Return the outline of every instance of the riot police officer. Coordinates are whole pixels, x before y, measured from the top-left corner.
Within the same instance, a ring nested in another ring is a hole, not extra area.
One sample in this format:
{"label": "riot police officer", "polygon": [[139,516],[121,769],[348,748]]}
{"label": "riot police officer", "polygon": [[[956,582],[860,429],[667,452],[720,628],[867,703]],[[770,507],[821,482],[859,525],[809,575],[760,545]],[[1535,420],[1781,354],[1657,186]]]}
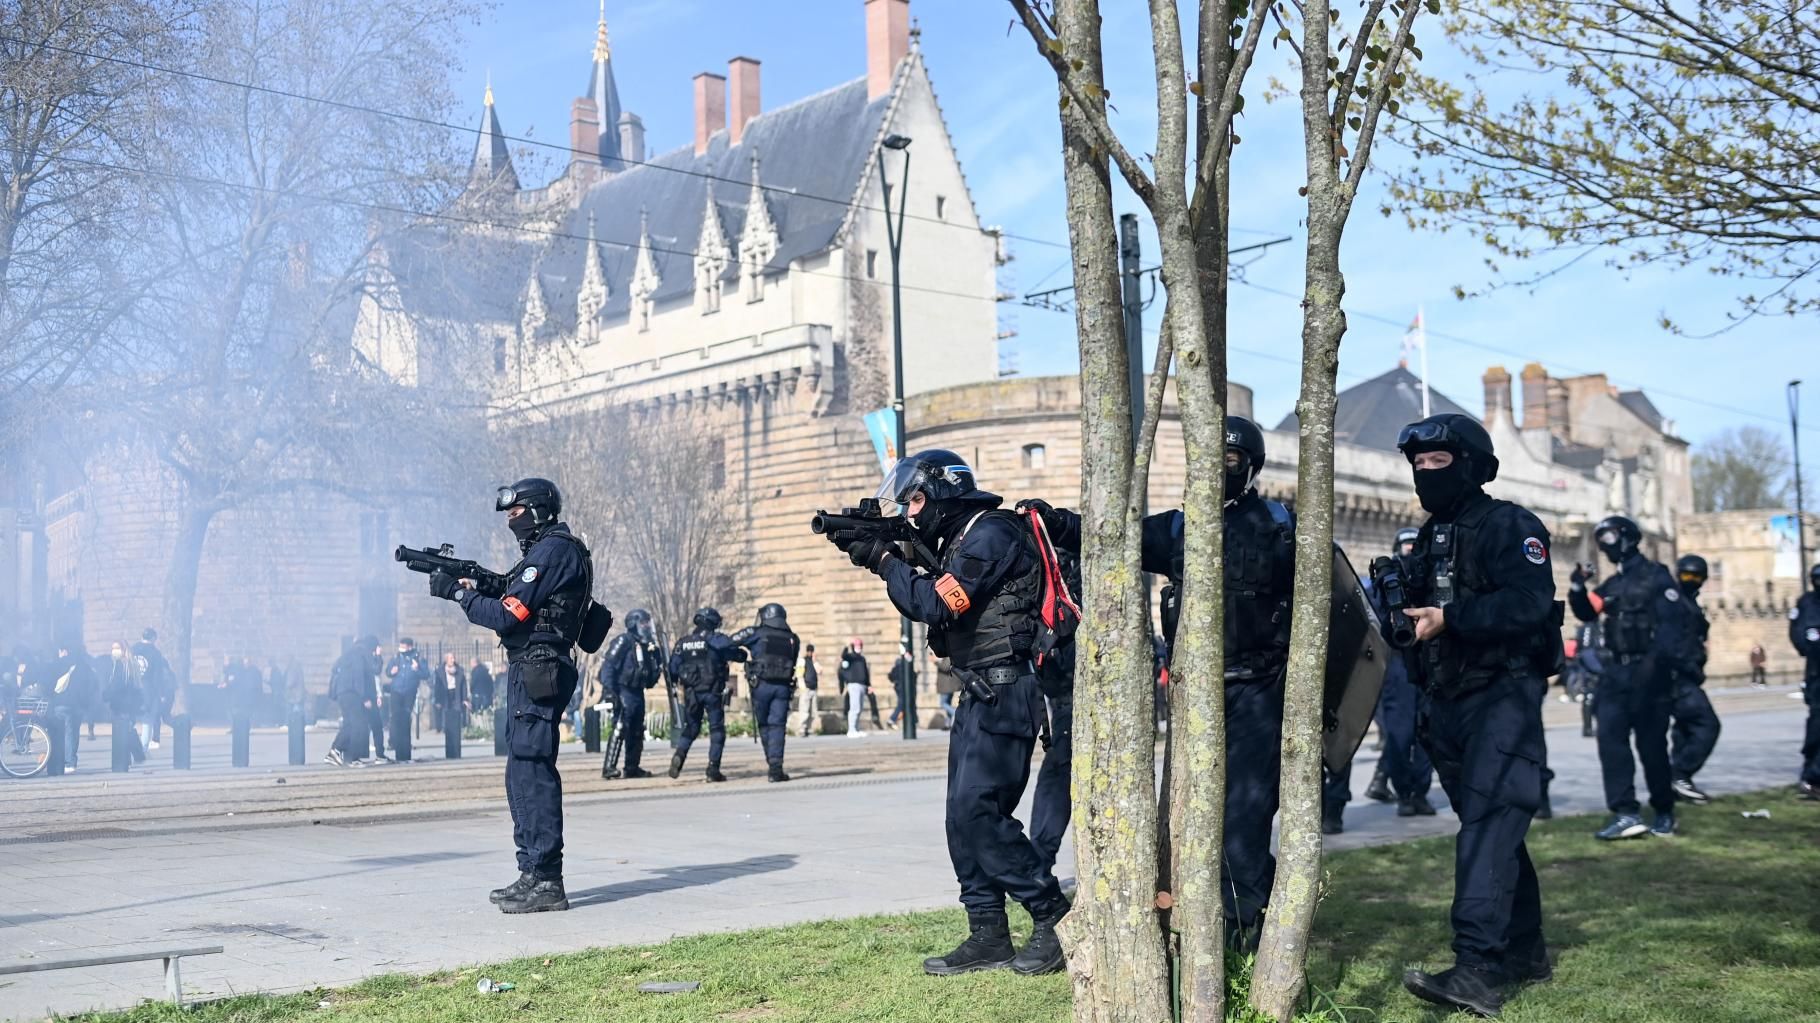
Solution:
{"label": "riot police officer", "polygon": [[481,593],[474,579],[457,580],[438,570],[429,576],[432,595],[457,602],[472,623],[496,631],[507,654],[507,759],[505,780],[520,873],[518,880],[490,894],[505,914],[568,909],[563,881],[562,786],[556,763],[559,740],[558,720],[579,680],[572,649],[580,637],[591,603],[592,555],[559,518],[563,504],[557,486],[547,479],[527,478],[498,490],[495,501],[524,556],[505,576],[504,593]]}
{"label": "riot police officer", "polygon": [[1561,612],[1549,563],[1551,538],[1543,525],[1528,509],[1486,496],[1482,487],[1496,478],[1499,463],[1485,428],[1470,416],[1445,412],[1409,425],[1400,432],[1398,447],[1411,464],[1417,499],[1430,516],[1416,536],[1416,575],[1405,584],[1416,641],[1412,665],[1423,688],[1417,726],[1458,818],[1452,911],[1454,966],[1433,975],[1413,968],[1404,975],[1404,987],[1423,1000],[1488,1016],[1497,1015],[1507,985],[1546,979],[1552,974],[1544,943],[1539,882],[1523,840],[1542,799],[1544,751],[1540,706],[1549,676],[1559,669]]}
{"label": "riot police officer", "polygon": [[[1042,761],[1033,793],[1030,827],[1031,839],[1045,868],[1053,871],[1064,836],[1071,819],[1072,733],[1076,651],[1074,640],[1071,635],[1038,664],[1038,684],[1048,705],[1049,725]],[[1058,550],[1058,561],[1064,585],[1076,599],[1082,590],[1078,557]]]}
{"label": "riot police officer", "polygon": [[755,625],[741,630],[729,638],[732,643],[748,650],[747,669],[754,719],[765,752],[770,783],[790,781],[783,768],[785,740],[789,713],[795,690],[795,664],[800,651],[800,640],[788,626],[785,606],[769,602],[760,609]]}
{"label": "riot police officer", "polygon": [[725,782],[720,766],[725,743],[725,696],[730,677],[728,663],[747,660],[747,653],[719,631],[723,619],[717,609],[705,606],[693,616],[694,629],[676,642],[669,664],[671,674],[685,689],[682,725],[667,775],[673,779],[679,777],[687,755],[706,718],[710,739],[709,759],[704,776],[711,782]]}
{"label": "riot police officer", "polygon": [[1706,651],[1709,623],[1697,599],[1708,574],[1707,561],[1699,555],[1685,555],[1676,562],[1675,576],[1683,598],[1679,603],[1684,618],[1680,636],[1681,648],[1674,660],[1674,700],[1671,710],[1671,736],[1673,741],[1670,756],[1674,790],[1678,798],[1697,804],[1707,803],[1710,797],[1694,783],[1694,776],[1709,758],[1721,731],[1719,719],[1702,687],[1705,680]]}
{"label": "riot police officer", "polygon": [[[1054,928],[1069,908],[1055,879],[1012,814],[1025,789],[1037,736],[1042,729],[1043,699],[1032,664],[1043,567],[1027,528],[1011,512],[1000,510],[1003,498],[977,489],[972,468],[951,450],[928,450],[900,460],[887,475],[876,497],[907,518],[923,546],[936,553],[937,564],[913,568],[894,544],[871,532],[837,531],[830,538],[854,563],[882,577],[892,603],[906,616],[927,625],[931,652],[949,659],[966,692],[950,732],[946,816],[947,843],[969,922],[969,935],[952,953],[924,960],[925,972],[940,976],[1009,966],[1027,976],[1062,969],[1064,953]],[[1005,908],[1007,896],[1024,905],[1033,919],[1032,935],[1023,950],[1013,950]]]}
{"label": "riot police officer", "polygon": [[[1373,780],[1366,790],[1367,797],[1380,802],[1396,802],[1398,817],[1435,815],[1436,811],[1428,797],[1433,782],[1433,770],[1428,754],[1417,737],[1417,715],[1420,693],[1412,679],[1407,652],[1392,648],[1380,694],[1378,720],[1384,746]],[[1406,562],[1415,555],[1419,529],[1405,526],[1396,533],[1392,554]],[[1381,594],[1370,587],[1373,602],[1381,621],[1388,613]]]}
{"label": "riot police officer", "polygon": [[[651,773],[641,767],[645,730],[645,693],[660,680],[663,654],[656,642],[650,613],[644,609],[636,609],[627,614],[625,630],[609,644],[600,668],[601,691],[613,701],[615,714],[613,737],[603,763],[602,777],[607,779],[651,777]],[[624,769],[619,769],[619,757],[623,751]]]}
{"label": "riot police officer", "polygon": [[1803,762],[1799,786],[1802,797],[1811,800],[1820,800],[1820,563],[1810,570],[1810,590],[1802,595],[1790,613],[1790,639],[1796,650],[1805,660],[1804,697],[1808,710],[1802,755]]}
{"label": "riot police officer", "polygon": [[[1607,805],[1615,816],[1595,837],[1608,841],[1653,835],[1668,836],[1675,832],[1675,793],[1668,751],[1669,713],[1674,694],[1674,676],[1683,652],[1681,590],[1665,567],[1641,554],[1641,529],[1625,516],[1608,516],[1596,525],[1593,536],[1601,551],[1619,570],[1594,590],[1588,590],[1586,573],[1577,565],[1571,576],[1570,603],[1580,621],[1600,620],[1605,667],[1596,704],[1597,744]],[[1652,826],[1643,826],[1635,786],[1635,763],[1630,752],[1633,732],[1655,815]]]}
{"label": "riot police officer", "polygon": [[[1271,852],[1272,823],[1279,801],[1284,678],[1287,664],[1294,568],[1294,520],[1285,507],[1256,493],[1256,481],[1267,459],[1263,432],[1251,420],[1230,415],[1226,420],[1224,539],[1225,593],[1224,633],[1228,781],[1226,796],[1222,894],[1229,935],[1242,944],[1255,945],[1274,880],[1275,858]],[[1142,524],[1141,569],[1168,577],[1161,608],[1167,657],[1171,655],[1179,614],[1178,594],[1183,572],[1184,516],[1176,510],[1148,516]],[[1078,553],[1081,536],[1079,515],[1031,500],[1024,505],[1039,509],[1058,549]],[[1324,779],[1324,795],[1339,795],[1330,777]]]}

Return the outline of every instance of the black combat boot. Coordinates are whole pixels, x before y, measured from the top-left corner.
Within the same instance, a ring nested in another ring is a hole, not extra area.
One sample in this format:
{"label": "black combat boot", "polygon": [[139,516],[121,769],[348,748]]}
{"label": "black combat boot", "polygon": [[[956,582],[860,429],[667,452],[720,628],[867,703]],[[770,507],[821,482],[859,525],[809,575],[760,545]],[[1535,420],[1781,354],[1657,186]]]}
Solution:
{"label": "black combat boot", "polygon": [[604,780],[617,780],[622,778],[622,772],[617,769],[603,769],[601,776]]}
{"label": "black combat boot", "polygon": [[1328,801],[1323,804],[1321,828],[1324,835],[1337,835],[1344,832],[1343,817],[1344,804],[1336,801]]}
{"label": "black combat boot", "polygon": [[668,777],[675,779],[680,777],[685,757],[685,753],[679,751],[673,754],[668,772]]}
{"label": "black combat boot", "polygon": [[1545,982],[1553,978],[1552,967],[1545,945],[1538,945],[1531,949],[1521,952],[1513,952],[1508,955],[1504,967],[1504,980],[1507,985]]}
{"label": "black combat boot", "polygon": [[1416,997],[1435,1004],[1466,1011],[1487,1018],[1496,1018],[1501,1010],[1502,1000],[1496,984],[1502,978],[1482,968],[1457,964],[1450,969],[1431,975],[1419,970],[1407,970],[1403,979],[1404,987]]}
{"label": "black combat boot", "polygon": [[768,776],[768,780],[773,783],[791,781],[790,777],[784,770],[781,763],[772,763],[769,767]]}
{"label": "black combat boot", "polygon": [[947,976],[983,970],[1000,969],[1012,965],[1017,953],[1011,941],[1007,918],[1002,911],[997,913],[981,914],[969,913],[969,937],[947,955],[925,959],[923,966],[926,974]]}
{"label": "black combat boot", "polygon": [[627,768],[621,773],[621,777],[628,780],[652,777],[653,773],[638,767]]}
{"label": "black combat boot", "polygon": [[1365,790],[1364,795],[1371,800],[1382,803],[1389,803],[1395,801],[1390,788],[1387,772],[1380,766],[1374,773],[1372,780]]}
{"label": "black combat boot", "polygon": [[568,910],[569,906],[563,882],[560,878],[535,881],[529,888],[516,897],[500,901],[499,908],[503,913],[518,914]]}
{"label": "black combat boot", "polygon": [[489,898],[492,903],[498,904],[509,899],[516,899],[535,884],[535,879],[530,873],[526,872],[520,874],[517,880],[504,887],[492,890],[489,894]]}
{"label": "black combat boot", "polygon": [[1062,969],[1065,961],[1064,952],[1055,928],[1067,911],[1066,906],[1061,910],[1045,918],[1033,917],[1033,926],[1030,938],[1023,949],[1018,952],[1012,963],[1012,969],[1021,975],[1032,976],[1056,972]]}
{"label": "black combat boot", "polygon": [[1422,816],[1434,816],[1437,812],[1435,808],[1425,795],[1418,794],[1398,800],[1397,815],[1401,817]]}
{"label": "black combat boot", "polygon": [[727,779],[720,769],[719,763],[712,761],[708,763],[705,774],[707,781],[712,782],[725,782]]}

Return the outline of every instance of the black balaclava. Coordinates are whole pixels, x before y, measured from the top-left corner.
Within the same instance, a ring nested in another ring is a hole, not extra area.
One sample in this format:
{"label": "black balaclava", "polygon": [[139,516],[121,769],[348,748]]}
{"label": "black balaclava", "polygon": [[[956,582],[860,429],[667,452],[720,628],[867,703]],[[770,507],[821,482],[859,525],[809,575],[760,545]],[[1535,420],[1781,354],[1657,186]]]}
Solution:
{"label": "black balaclava", "polygon": [[523,514],[508,520],[508,526],[518,542],[522,552],[526,552],[535,540],[542,527],[534,519],[534,514],[528,510]]}
{"label": "black balaclava", "polygon": [[1433,516],[1447,516],[1454,512],[1468,499],[1480,492],[1480,484],[1468,459],[1456,453],[1451,463],[1443,468],[1413,470],[1414,485],[1422,508]]}

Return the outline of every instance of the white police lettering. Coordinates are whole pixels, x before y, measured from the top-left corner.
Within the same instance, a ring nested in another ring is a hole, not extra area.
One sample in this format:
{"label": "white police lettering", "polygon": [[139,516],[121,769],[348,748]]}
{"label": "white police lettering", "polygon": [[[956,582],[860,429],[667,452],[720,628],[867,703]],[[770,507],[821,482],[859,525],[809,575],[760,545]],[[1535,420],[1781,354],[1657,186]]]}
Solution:
{"label": "white police lettering", "polygon": [[525,583],[531,583],[538,577],[538,570],[535,566],[531,566],[524,569],[521,575],[521,580]]}
{"label": "white police lettering", "polygon": [[1533,564],[1541,565],[1547,561],[1547,550],[1544,544],[1536,537],[1527,537],[1523,542],[1523,549],[1526,559]]}

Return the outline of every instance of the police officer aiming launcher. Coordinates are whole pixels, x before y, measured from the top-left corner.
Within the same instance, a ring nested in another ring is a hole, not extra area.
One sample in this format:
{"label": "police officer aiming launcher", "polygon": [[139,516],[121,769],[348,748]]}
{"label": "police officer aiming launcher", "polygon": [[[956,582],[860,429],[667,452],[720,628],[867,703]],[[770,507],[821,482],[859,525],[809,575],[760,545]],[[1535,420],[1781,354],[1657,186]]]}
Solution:
{"label": "police officer aiming launcher", "polygon": [[788,718],[795,691],[795,669],[801,642],[788,625],[786,609],[780,603],[769,603],[760,608],[755,625],[741,630],[730,637],[731,644],[747,649],[749,657],[746,662],[755,725],[762,743],[768,767],[768,780],[773,783],[790,781],[783,765]]}
{"label": "police officer aiming launcher", "polygon": [[[944,975],[1008,967],[1028,976],[1061,970],[1064,952],[1054,929],[1069,906],[1013,812],[1028,783],[1030,760],[1046,715],[1032,660],[1039,629],[1038,608],[1045,567],[1029,529],[1012,512],[1000,510],[1003,498],[977,489],[972,468],[951,450],[928,450],[900,460],[887,474],[875,498],[891,525],[887,530],[860,525],[826,531],[830,539],[852,562],[882,577],[891,601],[904,615],[927,626],[930,650],[950,659],[965,691],[951,728],[946,809],[947,843],[969,922],[969,936],[950,953],[924,960],[926,973]],[[1032,937],[1021,951],[1012,946],[1005,899],[1016,899],[1033,919]],[[933,558],[913,567],[897,542],[907,534]]]}
{"label": "police officer aiming launcher", "polygon": [[[497,490],[496,503],[524,556],[507,574],[458,578],[437,567],[430,572],[431,595],[458,603],[472,623],[496,631],[507,654],[507,758],[505,778],[520,878],[489,896],[507,914],[565,910],[569,907],[563,880],[563,820],[561,779],[555,766],[559,740],[557,721],[579,682],[572,648],[578,644],[588,653],[599,649],[611,624],[611,613],[591,599],[592,564],[588,549],[559,518],[563,502],[555,484],[543,478],[527,478]],[[409,564],[411,551],[401,547],[395,557]]]}
{"label": "police officer aiming launcher", "polygon": [[725,782],[720,766],[725,743],[725,698],[730,676],[728,662],[747,660],[747,652],[718,631],[723,621],[718,610],[708,606],[697,611],[693,618],[694,629],[678,641],[669,661],[670,671],[684,689],[681,729],[668,771],[669,778],[679,778],[688,753],[699,733],[705,719],[710,733],[710,750],[705,776],[709,782]]}
{"label": "police officer aiming launcher", "polygon": [[1549,563],[1551,537],[1528,509],[1487,496],[1481,488],[1496,478],[1499,464],[1484,426],[1469,416],[1442,413],[1403,428],[1397,445],[1411,463],[1417,499],[1430,516],[1420,529],[1401,584],[1403,608],[1381,578],[1378,586],[1392,613],[1414,626],[1412,636],[1387,622],[1388,639],[1414,641],[1413,667],[1423,691],[1419,716],[1422,738],[1460,822],[1452,913],[1454,966],[1435,974],[1410,969],[1403,985],[1420,999],[1486,1016],[1497,1016],[1508,987],[1552,976],[1543,936],[1539,884],[1523,839],[1542,800],[1544,749],[1540,705],[1550,675],[1559,670],[1561,612]]}

